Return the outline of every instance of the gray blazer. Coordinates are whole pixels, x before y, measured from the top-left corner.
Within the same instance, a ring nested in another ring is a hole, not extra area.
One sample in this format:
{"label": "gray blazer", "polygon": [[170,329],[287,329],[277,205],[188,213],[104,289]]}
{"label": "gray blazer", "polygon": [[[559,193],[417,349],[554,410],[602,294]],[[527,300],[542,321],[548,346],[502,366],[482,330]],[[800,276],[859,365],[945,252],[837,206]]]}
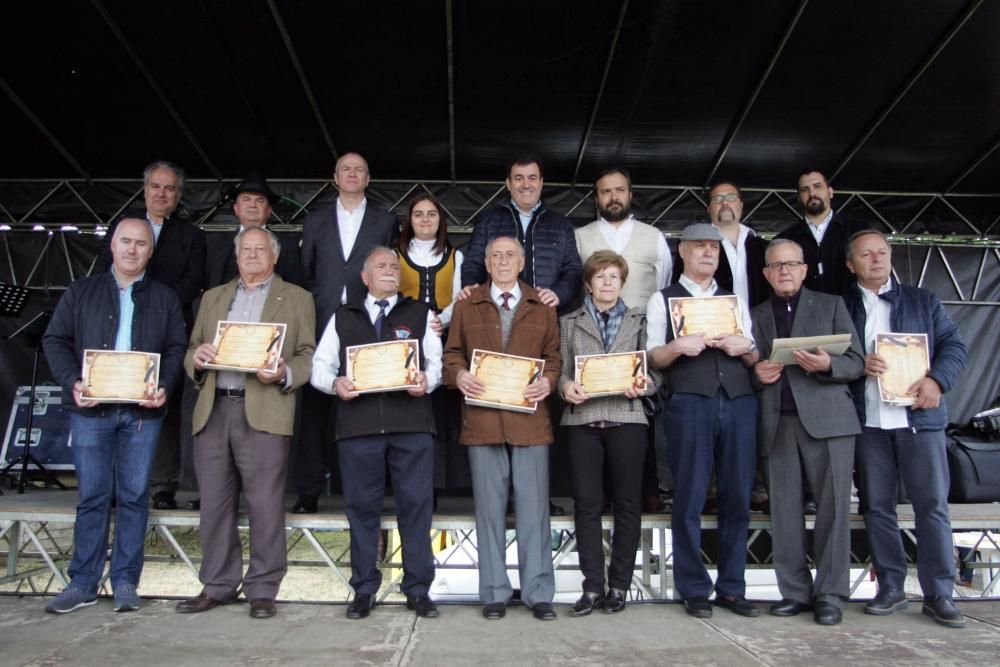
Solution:
{"label": "gray blazer", "polygon": [[[851,347],[842,355],[831,355],[831,368],[829,372],[814,374],[804,372],[798,365],[785,366],[783,372],[787,377],[794,395],[799,418],[804,428],[813,438],[822,439],[860,434],[861,430],[848,384],[863,374],[864,360],[859,338],[842,298],[802,288],[791,332],[792,337],[827,335],[841,333],[852,333]],[[771,452],[780,416],[781,381],[768,385],[761,385],[754,377],[759,399],[758,440],[761,455],[766,456]],[[772,307],[772,297],[751,310],[754,338],[763,360],[770,356],[776,329]]]}
{"label": "gray blazer", "polygon": [[[559,392],[562,397],[565,383],[573,380],[575,371],[575,355],[605,354],[602,338],[597,324],[585,307],[581,307],[560,318],[561,355],[563,360],[561,375],[559,381]],[[590,399],[581,405],[566,404],[562,410],[561,425],[582,425],[599,421],[611,421],[621,423],[636,423],[646,425],[647,421],[642,402],[636,399],[628,399],[623,396],[609,396]],[[610,352],[628,352],[646,349],[646,319],[643,309],[629,308],[625,313]],[[655,394],[662,376],[647,364],[652,383],[647,389],[646,396]]]}

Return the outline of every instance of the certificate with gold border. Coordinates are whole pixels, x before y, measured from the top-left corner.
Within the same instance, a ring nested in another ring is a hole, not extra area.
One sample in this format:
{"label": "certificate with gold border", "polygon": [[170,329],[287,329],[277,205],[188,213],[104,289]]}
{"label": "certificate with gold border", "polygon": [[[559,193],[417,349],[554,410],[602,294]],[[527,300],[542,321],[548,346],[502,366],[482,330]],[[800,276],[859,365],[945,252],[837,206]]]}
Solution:
{"label": "certificate with gold border", "polygon": [[907,393],[908,388],[927,375],[929,368],[929,358],[928,339],[926,334],[904,333],[875,333],[875,353],[883,358],[887,366],[887,371],[877,378],[881,401],[898,406],[909,406],[916,402],[916,396]]}
{"label": "certificate with gold border", "polygon": [[534,413],[537,408],[537,402],[528,401],[523,397],[527,386],[541,377],[544,367],[544,360],[475,349],[472,354],[469,371],[485,384],[485,391],[476,399],[465,397],[465,402],[470,405],[528,413]]}
{"label": "certificate with gold border", "polygon": [[675,338],[695,334],[702,334],[710,338],[733,334],[745,336],[740,313],[738,297],[734,295],[698,297],[673,297],[668,299],[668,313],[673,333]]}
{"label": "certificate with gold border", "polygon": [[346,366],[345,374],[354,386],[354,391],[360,394],[367,393],[405,390],[419,386],[418,375],[420,371],[419,360],[419,341],[412,339],[406,339],[364,345],[348,346],[345,351]]}
{"label": "certificate with gold border", "polygon": [[646,373],[647,363],[645,351],[632,351],[634,352],[594,355],[576,355],[574,380],[583,387],[585,393],[590,397],[621,395],[630,387],[642,392],[646,391]]}
{"label": "certificate with gold border", "polygon": [[275,371],[282,351],[286,328],[285,323],[253,323],[233,321],[219,321],[213,343],[218,352],[211,362],[205,364],[205,368],[252,373],[262,370]]}
{"label": "certificate with gold border", "polygon": [[156,353],[86,349],[83,354],[82,371],[81,375],[83,386],[82,399],[107,403],[135,403],[152,400],[157,392],[160,362],[160,355]]}

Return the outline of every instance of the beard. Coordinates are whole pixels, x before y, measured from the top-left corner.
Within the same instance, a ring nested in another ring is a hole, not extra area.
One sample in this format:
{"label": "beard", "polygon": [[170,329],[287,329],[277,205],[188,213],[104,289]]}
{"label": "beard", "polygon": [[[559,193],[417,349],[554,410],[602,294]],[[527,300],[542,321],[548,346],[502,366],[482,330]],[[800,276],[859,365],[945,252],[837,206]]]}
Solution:
{"label": "beard", "polygon": [[815,198],[810,198],[805,205],[805,209],[809,214],[816,215],[824,213],[827,209],[826,204],[821,199]]}
{"label": "beard", "polygon": [[598,206],[598,213],[603,219],[609,222],[619,222],[625,220],[630,214],[630,205],[617,204],[620,208],[614,211]]}

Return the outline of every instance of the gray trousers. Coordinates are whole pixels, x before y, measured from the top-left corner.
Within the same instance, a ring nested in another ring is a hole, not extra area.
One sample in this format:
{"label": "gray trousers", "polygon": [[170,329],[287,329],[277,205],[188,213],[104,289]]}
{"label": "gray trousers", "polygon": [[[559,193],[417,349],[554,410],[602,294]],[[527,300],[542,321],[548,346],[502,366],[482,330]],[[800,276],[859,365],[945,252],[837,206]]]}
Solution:
{"label": "gray trousers", "polygon": [[554,595],[554,576],[551,552],[551,534],[549,508],[548,446],[520,446],[488,445],[468,447],[474,495],[479,564],[479,591],[483,604],[510,601],[513,590],[506,568],[506,509],[510,484],[513,480],[519,575],[522,602],[531,607],[539,603],[551,603]]}
{"label": "gray trousers", "polygon": [[[849,518],[855,436],[820,439],[813,438],[806,432],[798,418],[781,416],[770,456],[766,457],[771,510],[773,557],[779,590],[783,598],[810,604],[814,600],[831,602],[838,605],[849,596],[850,540]],[[816,573],[814,582],[807,561],[808,548],[803,505],[802,474],[804,470],[818,506],[813,533]]]}
{"label": "gray trousers", "polygon": [[[201,496],[200,529],[203,557],[199,577],[208,596],[221,601],[230,597],[243,585],[247,599],[275,599],[287,569],[284,494],[290,438],[253,430],[246,420],[244,399],[216,397],[211,415],[205,427],[194,439],[194,460]],[[249,523],[250,563],[244,577],[242,551],[237,522],[241,490],[246,498]]]}

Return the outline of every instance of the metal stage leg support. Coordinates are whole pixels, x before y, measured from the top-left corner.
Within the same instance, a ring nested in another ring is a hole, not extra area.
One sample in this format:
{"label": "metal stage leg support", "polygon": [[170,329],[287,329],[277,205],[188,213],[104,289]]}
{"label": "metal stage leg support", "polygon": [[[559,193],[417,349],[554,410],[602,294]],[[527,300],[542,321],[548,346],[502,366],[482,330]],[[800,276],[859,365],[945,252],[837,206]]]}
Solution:
{"label": "metal stage leg support", "polygon": [[192,572],[197,579],[199,576],[199,570],[195,567],[193,563],[167,527],[163,525],[156,525],[156,532],[162,536],[171,546],[175,552],[184,562]]}
{"label": "metal stage leg support", "polygon": [[7,573],[7,577],[12,577],[16,574],[18,554],[21,547],[21,520],[12,521],[8,531],[6,530],[8,546]]}
{"label": "metal stage leg support", "polygon": [[340,580],[348,589],[353,590],[348,581],[340,571],[339,568],[325,548],[319,542],[308,528],[298,528],[309,542],[317,553],[333,571]]}
{"label": "metal stage leg support", "polygon": [[27,533],[29,538],[35,545],[43,559],[50,569],[63,584],[64,587],[69,585],[69,582],[55,563],[49,554],[43,546],[41,541],[27,522],[19,522],[22,524],[21,528]]}

